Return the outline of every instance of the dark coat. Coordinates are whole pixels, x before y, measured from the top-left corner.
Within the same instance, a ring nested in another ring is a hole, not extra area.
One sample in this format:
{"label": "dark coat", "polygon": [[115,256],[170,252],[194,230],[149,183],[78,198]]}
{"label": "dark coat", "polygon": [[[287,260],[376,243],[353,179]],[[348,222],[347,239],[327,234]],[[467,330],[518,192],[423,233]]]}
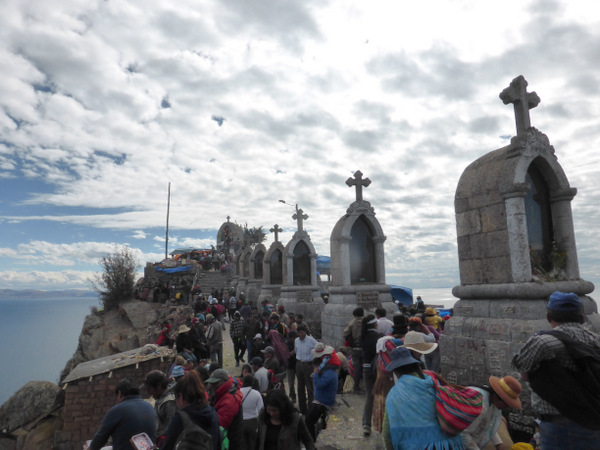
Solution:
{"label": "dark coat", "polygon": [[[303,444],[307,450],[315,450],[314,442],[303,419],[296,410],[294,411],[291,423],[288,425],[282,425],[278,439],[278,450],[301,450]],[[267,415],[264,408],[259,415],[259,433],[258,450],[264,450],[265,439],[267,430]]]}

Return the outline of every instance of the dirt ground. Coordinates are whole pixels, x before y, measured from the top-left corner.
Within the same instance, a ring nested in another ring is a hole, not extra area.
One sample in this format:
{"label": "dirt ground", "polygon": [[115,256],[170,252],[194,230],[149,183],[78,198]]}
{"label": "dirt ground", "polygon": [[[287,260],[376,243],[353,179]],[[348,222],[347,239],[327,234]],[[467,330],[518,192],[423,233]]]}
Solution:
{"label": "dirt ground", "polygon": [[[374,431],[369,437],[364,437],[362,431],[362,414],[365,395],[343,394],[337,394],[336,404],[330,412],[327,428],[319,434],[316,445],[317,450],[355,450],[380,449],[384,448],[380,434]],[[224,340],[223,356],[224,360],[224,367],[230,375],[238,376],[241,372],[241,366],[236,368],[232,342],[229,336],[229,325],[226,324],[227,330],[223,332]]]}

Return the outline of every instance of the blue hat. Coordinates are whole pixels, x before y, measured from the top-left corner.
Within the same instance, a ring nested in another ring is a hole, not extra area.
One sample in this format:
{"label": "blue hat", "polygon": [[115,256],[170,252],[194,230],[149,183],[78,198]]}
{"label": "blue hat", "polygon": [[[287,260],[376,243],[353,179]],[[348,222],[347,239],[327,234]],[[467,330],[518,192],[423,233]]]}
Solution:
{"label": "blue hat", "polygon": [[576,294],[572,293],[566,293],[557,291],[550,295],[548,303],[547,308],[551,310],[563,312],[581,312],[582,303],[580,299]]}
{"label": "blue hat", "polygon": [[171,373],[171,377],[172,379],[176,379],[185,375],[185,372],[183,367],[179,365],[175,365],[177,366],[174,366]]}
{"label": "blue hat", "polygon": [[396,347],[391,353],[390,357],[391,357],[390,361],[384,369],[388,372],[392,372],[396,368],[411,364],[420,363],[412,355],[409,349],[404,347]]}

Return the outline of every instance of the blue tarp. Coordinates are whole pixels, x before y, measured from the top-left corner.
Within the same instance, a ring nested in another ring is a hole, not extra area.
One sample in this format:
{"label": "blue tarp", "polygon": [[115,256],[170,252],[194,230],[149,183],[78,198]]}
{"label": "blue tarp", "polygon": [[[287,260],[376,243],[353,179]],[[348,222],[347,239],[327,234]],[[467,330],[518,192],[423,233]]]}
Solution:
{"label": "blue tarp", "polygon": [[317,268],[317,272],[330,271],[331,269],[331,258],[327,256],[317,256],[316,261]]}
{"label": "blue tarp", "polygon": [[413,294],[412,289],[396,285],[391,285],[391,289],[390,293],[393,299],[398,301],[405,306],[409,306],[413,304]]}
{"label": "blue tarp", "polygon": [[195,266],[191,265],[186,265],[188,266],[183,266],[170,268],[156,267],[156,271],[160,271],[166,273],[172,273],[183,272],[187,271],[191,268]]}

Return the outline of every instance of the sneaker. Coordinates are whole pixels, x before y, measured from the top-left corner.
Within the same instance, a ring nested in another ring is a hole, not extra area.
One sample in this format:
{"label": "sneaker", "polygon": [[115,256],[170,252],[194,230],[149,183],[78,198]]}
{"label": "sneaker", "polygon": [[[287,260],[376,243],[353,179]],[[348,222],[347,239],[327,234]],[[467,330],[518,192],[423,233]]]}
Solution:
{"label": "sneaker", "polygon": [[370,436],[371,432],[371,427],[368,425],[363,425],[363,435],[366,437]]}
{"label": "sneaker", "polygon": [[243,358],[242,358],[239,360],[243,363],[245,363],[245,359]]}

